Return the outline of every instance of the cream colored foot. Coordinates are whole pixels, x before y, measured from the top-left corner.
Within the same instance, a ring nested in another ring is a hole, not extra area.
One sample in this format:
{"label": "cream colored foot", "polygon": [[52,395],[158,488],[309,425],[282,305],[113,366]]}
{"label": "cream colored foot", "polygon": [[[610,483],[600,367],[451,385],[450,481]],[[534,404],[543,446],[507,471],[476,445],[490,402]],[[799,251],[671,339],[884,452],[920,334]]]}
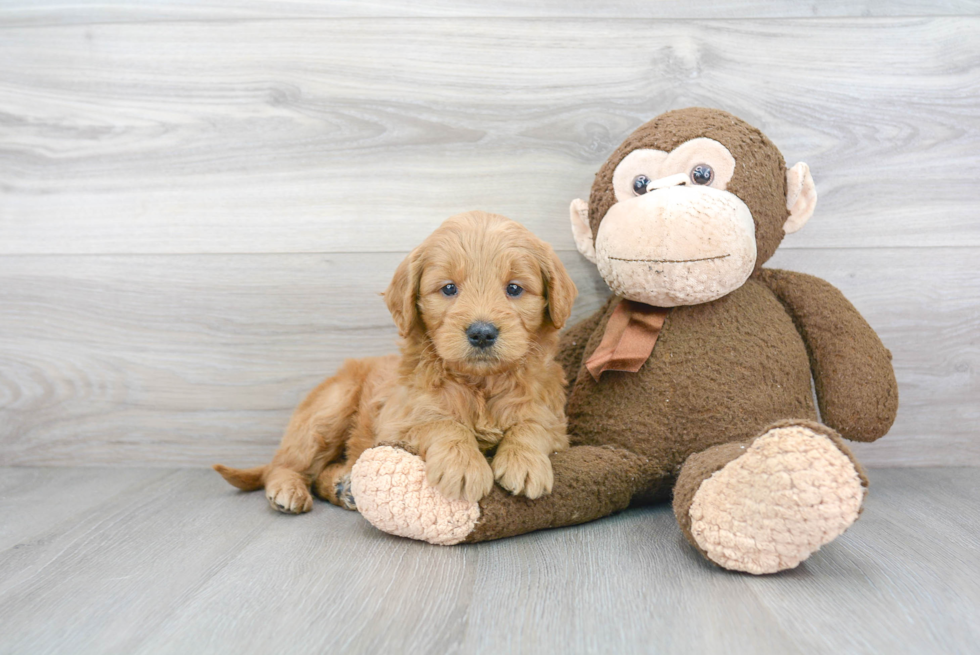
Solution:
{"label": "cream colored foot", "polygon": [[366,450],[358,459],[351,472],[351,491],[358,510],[372,525],[387,533],[440,545],[451,545],[463,541],[473,530],[480,516],[479,504],[465,500],[449,500],[427,481],[425,464],[422,459],[402,449],[388,446],[381,446]]}
{"label": "cream colored foot", "polygon": [[828,437],[803,426],[774,428],[754,441],[744,453],[701,483],[690,509],[691,531],[697,543],[710,559],[725,568],[757,574],[772,573],[795,567],[812,553],[841,534],[857,519],[865,493],[858,473],[852,462]]}

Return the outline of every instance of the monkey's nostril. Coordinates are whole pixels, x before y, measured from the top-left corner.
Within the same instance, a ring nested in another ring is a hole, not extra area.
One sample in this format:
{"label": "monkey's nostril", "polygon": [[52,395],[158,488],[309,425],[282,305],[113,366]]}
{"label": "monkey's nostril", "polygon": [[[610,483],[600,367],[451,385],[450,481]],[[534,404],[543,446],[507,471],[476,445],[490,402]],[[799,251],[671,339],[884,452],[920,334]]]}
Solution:
{"label": "monkey's nostril", "polygon": [[498,336],[499,332],[497,327],[487,322],[479,321],[471,324],[466,330],[467,337],[470,344],[481,349],[490,347],[494,344]]}

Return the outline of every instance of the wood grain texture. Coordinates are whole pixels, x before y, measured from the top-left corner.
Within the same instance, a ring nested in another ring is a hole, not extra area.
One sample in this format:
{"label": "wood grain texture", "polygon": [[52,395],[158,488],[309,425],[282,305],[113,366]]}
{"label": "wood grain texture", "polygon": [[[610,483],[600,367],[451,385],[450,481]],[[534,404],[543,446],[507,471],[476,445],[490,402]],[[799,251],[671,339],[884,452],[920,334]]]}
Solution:
{"label": "wood grain texture", "polygon": [[[378,292],[384,289],[402,254],[358,255],[28,256],[0,258],[0,408],[0,464],[128,464],[157,466],[260,463],[270,458],[293,408],[318,381],[333,372],[344,358],[394,352],[396,333]],[[870,465],[980,465],[976,426],[980,421],[980,346],[975,335],[980,316],[980,276],[975,274],[980,248],[801,250],[778,251],[772,265],[816,274],[841,288],[891,348],[900,385],[900,416],[890,435],[875,444],[855,444],[861,460]],[[572,321],[588,315],[603,302],[609,292],[591,265],[576,253],[560,253],[580,290]]]}
{"label": "wood grain texture", "polygon": [[519,0],[506,0],[490,3],[480,0],[373,0],[369,2],[354,0],[333,0],[326,2],[311,0],[209,0],[203,3],[192,0],[158,0],[136,3],[120,0],[6,0],[0,4],[0,25],[41,25],[81,23],[238,20],[280,18],[385,18],[396,17],[419,18],[488,17],[565,19],[575,17],[641,19],[705,19],[744,18],[917,16],[978,15],[980,6],[975,0],[890,0],[799,2],[792,0],[728,0],[709,2],[687,2],[683,0],[614,0],[602,3],[564,0],[539,0],[532,3]]}
{"label": "wood grain texture", "polygon": [[93,508],[101,506],[109,498],[122,494],[139,495],[144,488],[167,475],[169,471],[125,468],[99,470],[92,468],[26,468],[4,469],[0,476],[0,552],[23,542],[35,543],[33,537],[86,514]]}
{"label": "wood grain texture", "polygon": [[791,162],[809,162],[821,199],[812,223],[787,239],[772,264],[820,275],[843,289],[892,348],[901,387],[900,419],[887,439],[856,449],[869,465],[980,464],[977,326],[980,322],[980,156],[980,19],[978,2],[724,2],[500,3],[382,0],[371,3],[238,0],[123,2],[119,0],[0,1],[0,464],[147,464],[155,466],[261,462],[270,455],[296,401],[346,356],[389,352],[395,335],[378,296],[399,258],[452,213],[481,207],[519,220],[560,249],[582,291],[575,317],[587,315],[607,294],[595,271],[574,252],[567,219],[569,200],[587,195],[597,167],[634,127],[666,109],[699,104],[727,109],[764,129]]}
{"label": "wood grain texture", "polygon": [[210,21],[4,28],[0,58],[0,253],[398,252],[407,250],[449,214],[478,207],[517,218],[561,249],[573,248],[566,219],[570,200],[587,194],[596,168],[633,127],[667,109],[692,105],[721,106],[765,130],[791,162],[808,161],[822,195],[816,219],[784,247],[979,246],[980,119],[974,102],[980,91],[980,18],[954,17],[802,20],[628,20],[387,19]]}
{"label": "wood grain texture", "polygon": [[[0,653],[286,653],[311,652],[498,653],[586,652],[747,653],[973,653],[980,631],[974,617],[980,612],[978,514],[980,491],[974,469],[895,469],[871,471],[871,491],[858,524],[795,570],[765,577],[726,573],[706,562],[684,541],[667,504],[629,511],[589,524],[471,546],[435,547],[378,533],[358,515],[318,502],[310,515],[275,515],[260,495],[233,491],[211,471],[118,469],[65,471],[63,480],[39,488],[34,505],[12,504],[3,516],[15,515],[18,541],[0,551]],[[47,520],[64,495],[90,507],[69,517]],[[22,469],[3,469],[0,481],[27,476]],[[137,491],[129,482],[142,473],[149,482]]]}
{"label": "wood grain texture", "polygon": [[[141,462],[153,465],[202,464],[270,456],[297,401],[348,357],[394,353],[398,335],[380,296],[403,254],[346,255],[19,257],[0,258],[0,444],[0,463],[16,463]],[[576,253],[563,253],[584,294],[573,315],[582,318],[603,302],[589,264]]]}

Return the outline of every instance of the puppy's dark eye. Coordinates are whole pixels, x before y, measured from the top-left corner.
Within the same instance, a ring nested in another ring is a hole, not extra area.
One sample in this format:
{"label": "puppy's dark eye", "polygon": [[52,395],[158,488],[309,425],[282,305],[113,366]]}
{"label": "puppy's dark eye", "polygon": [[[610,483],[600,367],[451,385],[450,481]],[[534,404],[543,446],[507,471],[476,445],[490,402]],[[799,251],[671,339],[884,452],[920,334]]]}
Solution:
{"label": "puppy's dark eye", "polygon": [[713,171],[711,167],[705,164],[701,164],[694,167],[691,172],[690,177],[692,181],[695,185],[706,185],[710,184],[713,178]]}
{"label": "puppy's dark eye", "polygon": [[445,285],[441,289],[442,294],[447,297],[452,297],[458,294],[458,290],[455,284],[450,283]]}
{"label": "puppy's dark eye", "polygon": [[523,293],[524,289],[520,286],[516,284],[512,283],[507,285],[506,290],[507,295],[511,297],[519,297]]}
{"label": "puppy's dark eye", "polygon": [[644,195],[647,191],[647,187],[651,181],[647,176],[641,174],[635,177],[632,184],[634,195]]}

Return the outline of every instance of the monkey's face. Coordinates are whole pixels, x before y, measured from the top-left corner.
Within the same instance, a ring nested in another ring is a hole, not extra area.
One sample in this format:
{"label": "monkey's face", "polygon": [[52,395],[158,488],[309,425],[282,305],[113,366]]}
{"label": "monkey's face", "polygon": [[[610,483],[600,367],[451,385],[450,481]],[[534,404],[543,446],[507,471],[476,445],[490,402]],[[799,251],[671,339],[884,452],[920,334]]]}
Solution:
{"label": "monkey's face", "polygon": [[812,214],[817,199],[807,164],[799,163],[787,170],[780,152],[762,133],[731,115],[718,110],[695,108],[668,112],[636,129],[609,159],[596,176],[590,204],[578,199],[571,203],[572,228],[579,251],[596,264],[602,277],[615,293],[627,299],[661,307],[701,304],[724,296],[738,288],[773,254],[784,234],[798,230]]}
{"label": "monkey's face", "polygon": [[613,189],[616,201],[601,220],[595,239],[595,261],[602,276],[616,294],[651,305],[666,307],[703,303],[722,297],[742,285],[753,271],[756,260],[755,226],[750,210],[741,199],[725,189],[736,168],[734,157],[720,142],[705,138],[698,138],[686,142],[669,153],[660,150],[644,149],[634,150],[621,161],[613,173]]}

